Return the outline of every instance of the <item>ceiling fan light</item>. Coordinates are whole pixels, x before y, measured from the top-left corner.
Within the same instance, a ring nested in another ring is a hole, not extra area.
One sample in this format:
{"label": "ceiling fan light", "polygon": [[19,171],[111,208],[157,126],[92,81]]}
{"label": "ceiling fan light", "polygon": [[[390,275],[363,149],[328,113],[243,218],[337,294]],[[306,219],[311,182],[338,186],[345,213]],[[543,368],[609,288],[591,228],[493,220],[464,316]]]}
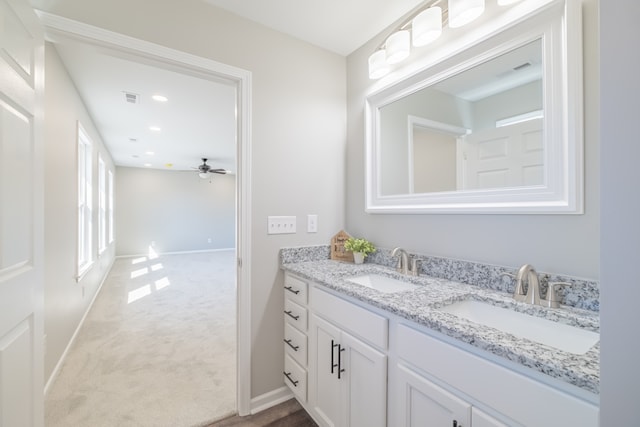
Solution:
{"label": "ceiling fan light", "polygon": [[386,61],[386,54],[385,50],[378,50],[371,55],[368,60],[369,68],[369,79],[378,79],[384,76],[389,73],[390,69],[389,65]]}
{"label": "ceiling fan light", "polygon": [[198,174],[200,178],[205,179],[209,178],[209,177],[208,173],[202,172],[201,172]]}
{"label": "ceiling fan light", "polygon": [[394,33],[387,38],[385,43],[386,61],[389,64],[395,64],[400,62],[409,56],[410,52],[410,34],[408,30],[401,30]]}
{"label": "ceiling fan light", "polygon": [[484,12],[485,4],[485,0],[449,0],[449,28],[457,28],[463,26],[477,18]]}
{"label": "ceiling fan light", "polygon": [[414,47],[418,47],[426,45],[437,39],[442,34],[442,9],[439,7],[430,7],[419,14],[412,20],[412,42]]}

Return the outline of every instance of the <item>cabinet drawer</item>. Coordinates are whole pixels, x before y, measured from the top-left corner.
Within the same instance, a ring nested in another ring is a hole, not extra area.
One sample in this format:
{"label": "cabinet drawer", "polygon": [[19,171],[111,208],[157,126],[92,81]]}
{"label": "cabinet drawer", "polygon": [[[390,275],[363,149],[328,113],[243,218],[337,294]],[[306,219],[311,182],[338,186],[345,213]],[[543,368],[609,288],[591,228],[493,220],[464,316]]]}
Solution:
{"label": "cabinet drawer", "polygon": [[307,367],[307,336],[287,323],[285,324],[284,339],[284,344],[285,352],[295,359],[298,363],[304,367]]}
{"label": "cabinet drawer", "polygon": [[307,396],[307,371],[299,365],[296,361],[287,354],[285,355],[284,372],[284,381],[293,392],[302,402],[306,402]]}
{"label": "cabinet drawer", "polygon": [[307,330],[307,309],[295,303],[288,299],[285,299],[284,310],[284,314],[285,322],[289,323],[297,328],[301,331],[306,332]]}
{"label": "cabinet drawer", "polygon": [[[454,388],[474,397],[489,407],[526,426],[557,426],[574,425],[594,427],[598,425],[599,408],[591,403],[517,372],[515,372],[472,353],[461,349],[405,325],[398,325],[398,356],[413,365],[435,377]],[[488,384],[496,385],[489,388]]]}
{"label": "cabinet drawer", "polygon": [[284,293],[285,297],[305,306],[308,300],[308,287],[307,283],[295,277],[285,273],[284,286]]}
{"label": "cabinet drawer", "polygon": [[338,324],[341,328],[345,329],[359,337],[382,349],[386,349],[388,345],[388,319],[340,298],[314,287],[311,290],[311,305],[314,310],[326,318]]}

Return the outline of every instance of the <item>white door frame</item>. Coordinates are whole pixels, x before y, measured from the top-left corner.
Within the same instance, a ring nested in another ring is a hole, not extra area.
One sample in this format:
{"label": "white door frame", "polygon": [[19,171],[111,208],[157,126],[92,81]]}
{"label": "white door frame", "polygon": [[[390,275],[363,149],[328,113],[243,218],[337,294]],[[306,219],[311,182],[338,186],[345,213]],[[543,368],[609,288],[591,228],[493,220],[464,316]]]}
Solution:
{"label": "white door frame", "polygon": [[251,72],[215,61],[141,40],[41,11],[36,11],[44,27],[47,40],[54,42],[63,39],[74,39],[93,45],[104,47],[126,56],[155,61],[174,69],[190,74],[200,75],[215,80],[235,83],[237,94],[237,132],[238,136],[237,153],[236,211],[237,303],[237,408],[240,415],[250,414],[251,394],[251,291],[250,251],[251,245],[250,225],[251,175]]}

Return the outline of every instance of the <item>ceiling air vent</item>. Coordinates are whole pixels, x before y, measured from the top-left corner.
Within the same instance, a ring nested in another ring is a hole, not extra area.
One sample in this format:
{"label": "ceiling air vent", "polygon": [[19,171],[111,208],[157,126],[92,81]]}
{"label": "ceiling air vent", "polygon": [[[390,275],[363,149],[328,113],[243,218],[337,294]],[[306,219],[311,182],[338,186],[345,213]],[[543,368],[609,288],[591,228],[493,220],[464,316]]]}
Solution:
{"label": "ceiling air vent", "polygon": [[139,95],[134,93],[128,92],[125,91],[124,93],[126,102],[128,103],[135,104],[139,104]]}

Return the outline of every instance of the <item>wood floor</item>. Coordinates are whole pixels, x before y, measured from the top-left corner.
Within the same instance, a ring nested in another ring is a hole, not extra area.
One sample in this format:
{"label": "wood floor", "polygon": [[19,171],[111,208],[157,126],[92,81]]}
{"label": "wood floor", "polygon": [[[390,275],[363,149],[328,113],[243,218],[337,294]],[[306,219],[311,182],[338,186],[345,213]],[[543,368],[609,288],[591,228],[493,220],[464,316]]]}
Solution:
{"label": "wood floor", "polygon": [[243,417],[237,416],[231,417],[214,423],[206,427],[317,427],[317,425],[294,398],[288,401],[254,415]]}

